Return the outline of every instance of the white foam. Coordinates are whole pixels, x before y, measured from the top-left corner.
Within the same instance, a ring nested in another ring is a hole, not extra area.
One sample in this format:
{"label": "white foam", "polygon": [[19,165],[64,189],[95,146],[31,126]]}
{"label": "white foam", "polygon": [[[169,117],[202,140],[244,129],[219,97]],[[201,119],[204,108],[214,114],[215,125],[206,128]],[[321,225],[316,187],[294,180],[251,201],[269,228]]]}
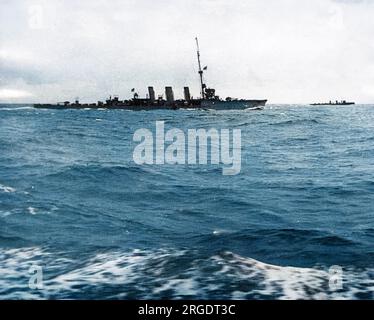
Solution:
{"label": "white foam", "polygon": [[37,110],[34,107],[30,106],[25,106],[23,107],[10,107],[0,108],[0,111],[10,111],[27,110]]}
{"label": "white foam", "polygon": [[[331,276],[327,270],[319,268],[302,268],[275,266],[252,259],[239,256],[228,252],[205,259],[194,257],[195,252],[172,250],[117,252],[109,252],[96,255],[80,262],[67,259],[56,253],[52,254],[39,248],[24,248],[11,250],[0,250],[0,298],[26,298],[30,295],[34,298],[58,298],[85,297],[85,290],[98,292],[97,298],[135,298],[144,299],[171,298],[176,299],[180,298],[261,299],[356,299],[358,293],[371,293],[374,289],[374,282],[371,278],[373,270],[344,270],[344,291],[333,291],[329,289],[329,281]],[[31,292],[20,284],[20,279],[28,280],[28,271],[31,265],[45,266],[49,271],[56,270],[55,277],[50,275],[44,282],[44,289],[39,292]],[[110,290],[102,290],[106,286],[116,288],[112,294]]]}
{"label": "white foam", "polygon": [[16,192],[16,189],[13,188],[8,186],[3,186],[5,185],[0,184],[0,191],[2,191],[6,193],[12,193]]}
{"label": "white foam", "polygon": [[37,210],[33,207],[29,207],[27,208],[28,212],[32,215],[36,215],[37,214]]}
{"label": "white foam", "polygon": [[218,236],[229,233],[229,231],[227,230],[222,229],[218,229],[213,231],[213,235]]}
{"label": "white foam", "polygon": [[[229,253],[219,256],[215,256],[205,261],[195,260],[191,265],[181,266],[182,270],[177,273],[168,273],[169,264],[177,262],[184,254],[180,252],[134,252],[129,254],[111,253],[97,256],[83,267],[58,277],[53,282],[56,288],[67,288],[80,287],[91,282],[98,286],[107,284],[124,286],[122,297],[126,297],[126,288],[136,287],[137,291],[146,284],[152,286],[152,291],[145,290],[141,295],[142,298],[164,297],[165,292],[172,292],[172,298],[191,297],[209,297],[215,292],[210,290],[219,290],[223,292],[231,286],[243,287],[246,283],[254,288],[249,291],[243,291],[237,290],[229,293],[231,299],[244,299],[248,296],[257,296],[261,298],[277,297],[279,299],[345,299],[354,298],[354,294],[358,292],[361,285],[368,285],[366,273],[346,273],[346,279],[355,279],[349,289],[344,292],[333,292],[329,290],[328,285],[331,276],[327,271],[314,268],[301,268],[274,266],[251,259],[245,258]],[[218,266],[219,270],[210,275],[204,273],[203,269],[208,266],[210,269]]]}
{"label": "white foam", "polygon": [[13,213],[9,211],[5,211],[4,213],[4,211],[0,211],[0,217],[4,218],[9,216],[13,214]]}

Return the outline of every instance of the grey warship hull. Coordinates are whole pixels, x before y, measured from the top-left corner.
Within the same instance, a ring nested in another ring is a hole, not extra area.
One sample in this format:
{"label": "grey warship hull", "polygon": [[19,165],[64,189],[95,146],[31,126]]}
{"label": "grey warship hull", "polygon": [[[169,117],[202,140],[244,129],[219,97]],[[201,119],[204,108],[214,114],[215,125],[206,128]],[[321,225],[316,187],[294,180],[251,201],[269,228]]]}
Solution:
{"label": "grey warship hull", "polygon": [[212,101],[206,100],[208,101],[202,101],[201,106],[202,109],[223,110],[238,110],[255,109],[259,110],[264,108],[267,102],[267,100],[249,100],[227,101]]}
{"label": "grey warship hull", "polygon": [[350,106],[355,105],[355,102],[347,102],[345,103],[317,103],[309,104],[312,106]]}
{"label": "grey warship hull", "polygon": [[65,105],[63,104],[35,104],[34,107],[40,109],[53,109],[60,110],[73,109],[77,110],[86,109],[99,109],[122,110],[142,111],[161,110],[199,109],[222,110],[244,110],[248,109],[257,110],[263,109],[267,102],[267,100],[248,100],[226,101],[197,100],[191,103],[178,102],[172,103],[157,103],[153,104],[149,103],[139,103],[133,102],[113,104],[82,104],[78,103]]}

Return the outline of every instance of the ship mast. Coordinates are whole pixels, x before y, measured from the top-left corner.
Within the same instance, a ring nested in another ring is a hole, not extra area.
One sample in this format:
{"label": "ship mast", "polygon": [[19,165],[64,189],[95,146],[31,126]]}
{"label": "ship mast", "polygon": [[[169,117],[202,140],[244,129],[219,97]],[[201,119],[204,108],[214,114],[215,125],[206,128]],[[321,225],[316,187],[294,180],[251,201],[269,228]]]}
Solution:
{"label": "ship mast", "polygon": [[200,76],[201,91],[201,95],[202,99],[205,99],[204,85],[203,80],[203,71],[201,67],[200,54],[200,52],[198,39],[196,36],[195,41],[196,39],[197,49],[197,54],[198,62],[199,72],[198,72]]}

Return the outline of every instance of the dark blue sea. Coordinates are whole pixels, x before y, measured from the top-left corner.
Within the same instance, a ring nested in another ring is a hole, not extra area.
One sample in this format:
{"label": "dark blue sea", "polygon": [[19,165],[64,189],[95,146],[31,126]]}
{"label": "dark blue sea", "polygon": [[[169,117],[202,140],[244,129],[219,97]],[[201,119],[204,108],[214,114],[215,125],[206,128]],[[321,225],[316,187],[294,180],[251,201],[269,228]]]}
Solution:
{"label": "dark blue sea", "polygon": [[[138,112],[117,110],[37,110],[28,105],[1,105],[0,110],[0,299],[372,299],[374,287],[374,106],[334,107],[290,105],[269,105],[262,111],[205,111],[199,110]],[[155,131],[155,121],[165,121],[166,128],[242,129],[242,170],[238,176],[222,176],[222,166],[156,165],[139,166],[133,162],[133,134],[139,127]],[[29,286],[33,265],[42,267],[43,288],[36,289]],[[342,270],[342,287],[331,287],[331,266],[340,266]]]}

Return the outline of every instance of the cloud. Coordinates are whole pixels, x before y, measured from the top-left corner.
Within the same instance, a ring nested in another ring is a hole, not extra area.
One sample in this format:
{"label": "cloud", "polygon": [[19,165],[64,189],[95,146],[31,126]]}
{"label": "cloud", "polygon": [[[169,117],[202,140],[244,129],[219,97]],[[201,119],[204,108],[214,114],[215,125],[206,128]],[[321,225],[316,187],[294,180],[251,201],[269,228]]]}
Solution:
{"label": "cloud", "polygon": [[0,99],[5,99],[9,100],[22,99],[32,97],[32,94],[29,92],[16,89],[1,89],[0,87]]}
{"label": "cloud", "polygon": [[195,96],[199,93],[194,36],[199,35],[203,62],[208,65],[207,84],[215,87],[221,96],[234,96],[252,98],[267,98],[274,102],[308,102],[318,100],[342,99],[371,102],[373,97],[361,88],[369,88],[374,78],[373,70],[366,67],[371,63],[374,52],[372,41],[374,8],[371,1],[305,0],[252,0],[248,1],[198,0],[163,0],[159,1],[143,0],[82,1],[64,0],[21,0],[7,1],[2,0],[0,6],[0,86],[16,88],[34,93],[34,101],[50,101],[71,100],[79,95],[85,102],[103,99],[111,94],[129,97],[131,88],[135,87],[144,95],[148,85],[153,85],[159,94],[166,85],[174,85],[177,95],[181,96],[183,86],[189,85]]}

